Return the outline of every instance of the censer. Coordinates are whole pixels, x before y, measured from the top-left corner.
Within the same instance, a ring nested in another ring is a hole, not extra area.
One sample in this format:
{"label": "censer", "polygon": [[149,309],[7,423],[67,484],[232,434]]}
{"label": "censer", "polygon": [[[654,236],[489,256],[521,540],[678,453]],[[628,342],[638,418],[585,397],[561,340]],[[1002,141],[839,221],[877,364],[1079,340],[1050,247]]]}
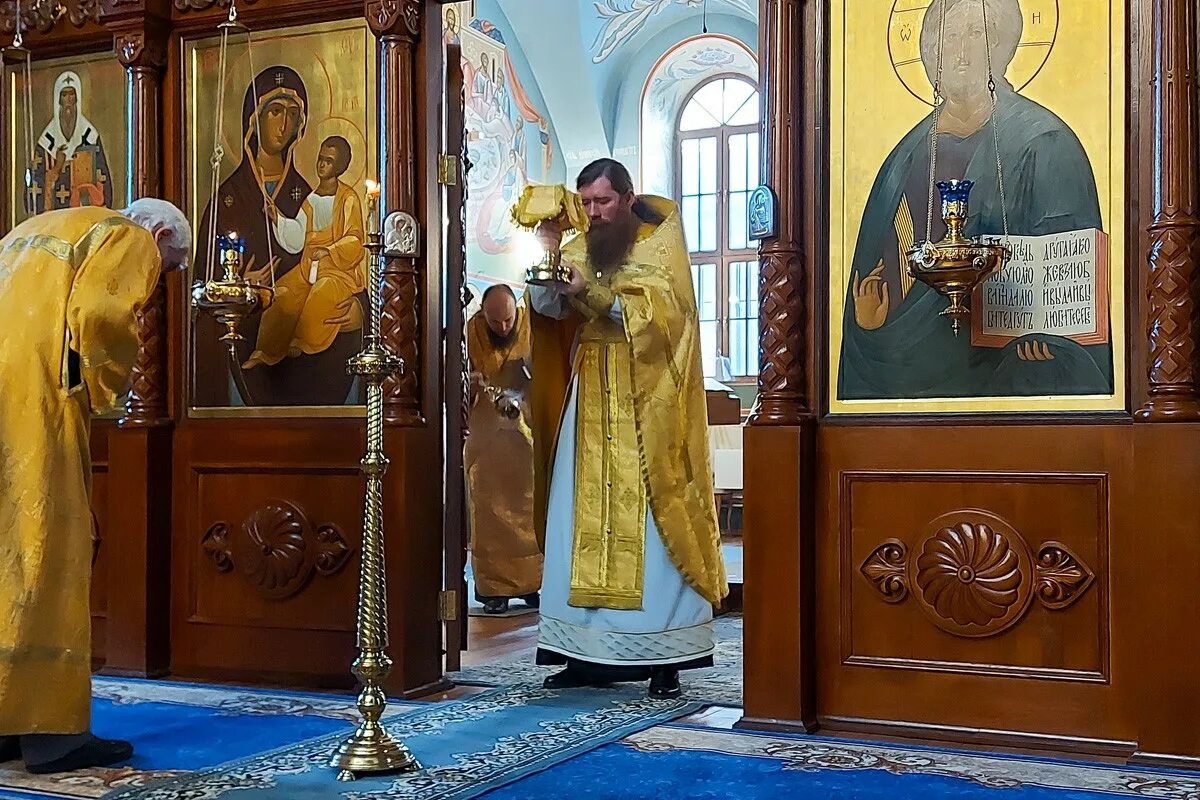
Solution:
{"label": "censer", "polygon": [[[211,180],[209,200],[209,241],[205,243],[207,250],[206,273],[203,280],[196,280],[191,295],[194,308],[210,313],[226,329],[220,340],[228,346],[234,378],[240,377],[240,364],[236,349],[237,343],[243,340],[238,326],[252,314],[270,306],[275,292],[274,260],[271,235],[267,235],[269,274],[269,284],[263,285],[251,282],[246,277],[244,264],[245,242],[236,231],[217,231],[217,197],[220,180],[220,169],[225,153],[223,143],[223,114],[219,111],[225,107],[225,91],[228,79],[227,64],[229,36],[234,30],[245,34],[251,74],[254,74],[250,29],[238,20],[235,0],[230,5],[226,21],[218,26],[221,33],[218,70],[219,78],[213,149],[211,159]],[[269,229],[270,222],[264,197],[263,216]],[[254,124],[257,128],[259,116],[255,113]],[[259,104],[255,95],[255,108]]]}
{"label": "censer", "polygon": [[[579,196],[562,185],[531,185],[526,187],[512,210],[512,219],[515,224],[527,230],[536,230],[544,221],[556,224],[563,233],[572,231],[585,232],[588,228],[588,218]],[[551,242],[546,248],[541,260],[526,271],[526,283],[541,285],[570,282],[571,276],[569,271],[562,267],[560,242]]]}
{"label": "censer", "polygon": [[[1003,224],[1003,241],[984,237],[969,238],[964,234],[969,210],[969,196],[974,183],[969,180],[936,181],[938,123],[943,102],[940,92],[946,5],[942,5],[934,93],[934,109],[930,137],[930,182],[925,241],[919,242],[906,251],[909,274],[949,299],[949,305],[940,314],[950,318],[955,336],[971,312],[967,300],[975,288],[1010,259],[1009,234],[996,117],[996,86],[993,73],[988,29],[987,2],[981,5],[983,17],[984,44],[987,55],[988,83],[991,105],[988,123],[992,128],[996,159],[997,178]],[[935,185],[940,195],[942,218],[947,228],[946,235],[936,243],[931,243]]]}

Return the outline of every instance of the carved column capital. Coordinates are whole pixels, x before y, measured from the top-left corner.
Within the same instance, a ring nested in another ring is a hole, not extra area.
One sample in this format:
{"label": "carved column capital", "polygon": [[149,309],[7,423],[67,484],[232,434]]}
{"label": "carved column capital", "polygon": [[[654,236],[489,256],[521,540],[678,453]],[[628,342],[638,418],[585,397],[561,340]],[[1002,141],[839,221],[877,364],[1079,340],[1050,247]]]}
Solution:
{"label": "carved column capital", "polygon": [[1197,152],[1196,10],[1194,0],[1155,0],[1152,18],[1153,60],[1153,175],[1160,181],[1153,195],[1153,221],[1148,230],[1150,239],[1147,317],[1149,397],[1137,416],[1148,421],[1200,421],[1200,376],[1197,361],[1200,351],[1200,189]]}
{"label": "carved column capital", "polygon": [[422,22],[423,4],[420,0],[368,0],[365,4],[365,16],[370,27],[377,36],[406,36],[415,41],[419,36]]}
{"label": "carved column capital", "polygon": [[147,69],[160,72],[166,68],[169,36],[168,24],[153,18],[141,18],[108,25],[113,32],[113,45],[114,53],[125,68]]}

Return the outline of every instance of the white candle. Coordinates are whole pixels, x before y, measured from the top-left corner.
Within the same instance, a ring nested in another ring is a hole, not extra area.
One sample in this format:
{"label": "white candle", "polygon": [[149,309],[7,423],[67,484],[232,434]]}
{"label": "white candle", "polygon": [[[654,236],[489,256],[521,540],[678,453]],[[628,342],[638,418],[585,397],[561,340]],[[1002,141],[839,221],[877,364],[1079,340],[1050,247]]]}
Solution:
{"label": "white candle", "polygon": [[377,205],[380,192],[380,187],[377,182],[367,179],[366,184],[367,210],[367,230],[368,234],[377,234],[379,230],[378,210]]}

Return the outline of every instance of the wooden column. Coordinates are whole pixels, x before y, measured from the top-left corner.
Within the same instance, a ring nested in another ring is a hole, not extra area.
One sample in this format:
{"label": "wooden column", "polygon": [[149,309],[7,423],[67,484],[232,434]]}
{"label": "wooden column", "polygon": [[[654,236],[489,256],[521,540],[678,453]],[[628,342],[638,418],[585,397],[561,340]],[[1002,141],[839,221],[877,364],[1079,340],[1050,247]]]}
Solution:
{"label": "wooden column", "polygon": [[[118,29],[114,36],[114,48],[126,72],[127,117],[129,121],[128,194],[130,200],[143,197],[159,197],[161,192],[161,78],[166,62],[167,28],[163,26],[139,21]],[[160,280],[153,296],[138,313],[140,348],[133,372],[132,386],[125,414],[121,421],[122,427],[160,425],[169,422],[166,399],[166,301],[165,282]]]}
{"label": "wooden column", "polygon": [[[169,667],[169,553],[172,424],[167,405],[167,367],[166,285],[161,279],[149,301],[138,311],[139,349],[124,415],[109,438],[109,506],[107,512],[108,611],[105,673],[140,675],[163,675]],[[127,186],[129,199],[161,196],[162,76],[167,60],[168,26],[153,16],[105,20],[114,35],[114,52],[125,68],[128,130]]]}
{"label": "wooden column", "polygon": [[763,173],[778,197],[778,234],[760,245],[760,356],[759,397],[751,423],[757,425],[798,425],[809,410],[805,387],[804,280],[800,231],[802,225],[801,172],[802,75],[801,52],[794,44],[801,40],[801,0],[762,0],[760,19],[760,78],[762,102]]}
{"label": "wooden column", "polygon": [[759,396],[744,440],[745,616],[744,717],[739,727],[815,730],[814,539],[816,421],[811,411],[808,331],[811,242],[805,243],[805,203],[813,204],[812,168],[805,161],[805,126],[814,127],[812,118],[820,90],[815,81],[804,82],[821,60],[813,54],[820,38],[805,34],[816,18],[815,3],[798,0],[760,0],[760,79],[762,103],[763,175],[778,197],[777,234],[760,245],[760,357]]}
{"label": "wooden column", "polygon": [[[416,149],[415,138],[416,110],[425,106],[426,98],[418,93],[415,76],[415,56],[422,20],[422,2],[418,0],[367,0],[366,15],[369,25],[378,38],[378,65],[380,114],[379,173],[382,185],[383,213],[400,210],[416,215]],[[389,425],[410,427],[424,425],[421,381],[420,312],[422,279],[418,268],[419,258],[387,258],[384,271],[384,297],[382,332],[385,343],[405,360],[405,372],[384,384],[385,418]]]}
{"label": "wooden column", "polygon": [[1148,292],[1149,398],[1137,416],[1148,421],[1200,421],[1200,378],[1197,361],[1200,332],[1200,220],[1197,216],[1200,199],[1197,152],[1196,10],[1194,0],[1155,0],[1152,24],[1153,60],[1153,221],[1149,228],[1150,247]]}

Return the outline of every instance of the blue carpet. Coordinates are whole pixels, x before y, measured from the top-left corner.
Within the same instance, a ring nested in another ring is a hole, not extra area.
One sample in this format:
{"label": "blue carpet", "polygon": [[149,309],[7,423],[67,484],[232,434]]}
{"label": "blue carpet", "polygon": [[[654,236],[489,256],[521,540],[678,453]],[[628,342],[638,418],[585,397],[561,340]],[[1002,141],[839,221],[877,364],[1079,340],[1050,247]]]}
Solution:
{"label": "blue carpet", "polygon": [[[93,682],[93,731],[100,736],[130,740],[135,746],[135,757],[128,765],[53,776],[31,776],[17,763],[0,765],[0,798],[97,798],[112,790],[143,785],[273,749],[308,738],[348,732],[358,718],[353,696],[345,695],[258,690],[224,686],[96,677]],[[416,708],[417,704],[390,703],[386,719]]]}
{"label": "blue carpet", "polygon": [[646,698],[643,685],[611,690],[576,689],[551,690],[530,686],[499,688],[456,702],[426,705],[390,720],[386,728],[410,747],[424,768],[410,775],[364,777],[352,783],[338,783],[327,761],[345,736],[343,732],[280,748],[275,751],[113,795],[113,800],[175,800],[180,797],[234,800],[302,800],[306,798],[467,800],[629,735],[698,710],[700,705],[686,701],[656,701]]}
{"label": "blue carpet", "polygon": [[667,725],[629,736],[625,741],[600,748],[487,795],[489,800],[533,800],[537,798],[585,796],[590,800],[643,800],[676,797],[692,800],[774,800],[778,798],[881,800],[912,798],[931,800],[1089,800],[1117,797],[1192,799],[1200,797],[1200,774],[1176,773],[909,746],[891,746],[816,737],[757,734]]}

